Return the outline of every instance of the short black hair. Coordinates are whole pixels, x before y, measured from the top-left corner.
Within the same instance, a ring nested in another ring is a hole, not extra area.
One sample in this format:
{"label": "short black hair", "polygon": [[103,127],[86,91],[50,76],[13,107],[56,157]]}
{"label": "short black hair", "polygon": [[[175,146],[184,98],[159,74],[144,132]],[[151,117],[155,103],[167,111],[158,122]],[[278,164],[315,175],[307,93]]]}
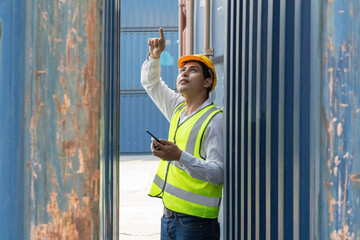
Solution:
{"label": "short black hair", "polygon": [[211,72],[210,74],[211,69],[206,66],[203,62],[197,62],[202,66],[203,72],[203,73],[204,78],[212,78]]}

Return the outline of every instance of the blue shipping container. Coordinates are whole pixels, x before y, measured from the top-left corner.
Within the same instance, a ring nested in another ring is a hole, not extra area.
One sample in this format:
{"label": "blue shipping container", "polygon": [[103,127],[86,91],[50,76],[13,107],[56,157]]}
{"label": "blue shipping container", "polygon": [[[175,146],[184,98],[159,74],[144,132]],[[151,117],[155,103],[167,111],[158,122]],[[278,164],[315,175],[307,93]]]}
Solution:
{"label": "blue shipping container", "polygon": [[[121,32],[121,41],[120,39],[121,47],[120,51],[121,59],[121,69],[120,76],[121,90],[143,90],[140,80],[141,67],[146,58],[148,51],[148,39],[151,38],[159,37],[158,31],[154,32],[129,32]],[[178,70],[177,64],[178,54],[178,44],[177,42],[178,36],[177,32],[169,32],[165,31],[166,47],[161,56],[161,76],[170,88],[176,88],[176,78]]]}
{"label": "blue shipping container", "polygon": [[147,28],[170,27],[178,27],[178,6],[177,1],[161,0],[122,0],[121,3],[121,28],[138,28],[142,29]]}
{"label": "blue shipping container", "polygon": [[167,139],[168,135],[169,122],[167,120],[158,109],[147,94],[122,94],[120,101],[120,143],[120,153],[129,153],[150,152],[151,137],[144,130],[148,130],[160,139]]}
{"label": "blue shipping container", "polygon": [[[118,50],[117,46],[119,41],[113,28],[116,17],[119,1],[78,0],[74,1],[13,1],[8,0],[0,2],[0,152],[0,239],[110,239],[113,232],[117,233],[118,226],[112,226],[114,213],[119,209],[113,209],[113,176],[118,167],[112,163],[118,160],[118,129],[115,121],[109,126],[109,114],[118,117],[115,100],[109,97],[117,94],[120,89],[115,89],[117,78],[111,79],[119,68],[114,62],[115,70],[110,68],[108,63],[117,57],[116,53],[109,57],[108,53]],[[104,65],[104,38],[115,44],[106,46],[107,59]],[[113,142],[117,149],[108,148]]]}

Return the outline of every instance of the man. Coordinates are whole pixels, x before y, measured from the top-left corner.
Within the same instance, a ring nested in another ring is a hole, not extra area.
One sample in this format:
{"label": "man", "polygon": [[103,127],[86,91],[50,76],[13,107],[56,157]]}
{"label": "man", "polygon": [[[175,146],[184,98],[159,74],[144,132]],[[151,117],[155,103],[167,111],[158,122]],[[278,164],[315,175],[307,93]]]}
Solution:
{"label": "man", "polygon": [[177,79],[177,93],[167,87],[160,77],[160,56],[165,48],[165,37],[162,29],[159,28],[160,38],[153,38],[148,40],[149,52],[147,59],[142,66],[141,81],[143,86],[156,105],[170,122],[169,136],[167,141],[160,139],[160,143],[152,138],[151,152],[161,159],[158,169],[149,193],[150,196],[162,198],[164,205],[164,214],[161,220],[161,239],[187,239],[191,240],[210,239],[219,239],[220,235],[219,224],[217,220],[222,193],[223,175],[223,144],[222,127],[223,115],[221,111],[213,105],[208,93],[214,89],[216,82],[216,74],[213,64],[210,59],[202,55],[194,55],[184,56],[178,59],[179,73]]}

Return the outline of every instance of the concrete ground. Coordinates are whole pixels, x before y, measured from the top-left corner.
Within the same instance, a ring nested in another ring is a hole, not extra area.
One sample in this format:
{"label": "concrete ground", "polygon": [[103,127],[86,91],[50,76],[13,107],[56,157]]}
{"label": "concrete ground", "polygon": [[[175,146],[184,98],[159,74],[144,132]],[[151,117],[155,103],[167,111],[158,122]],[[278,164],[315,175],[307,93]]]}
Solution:
{"label": "concrete ground", "polygon": [[120,240],[160,240],[160,221],[162,214],[163,207],[161,199],[152,198],[147,195],[158,166],[159,160],[151,154],[147,155],[138,155],[120,156]]}
{"label": "concrete ground", "polygon": [[[161,199],[149,197],[148,193],[159,163],[159,159],[150,154],[145,155],[132,155],[120,156],[120,240],[160,240],[160,220],[162,215],[163,207]],[[222,231],[223,214],[221,205],[219,216],[220,227]]]}

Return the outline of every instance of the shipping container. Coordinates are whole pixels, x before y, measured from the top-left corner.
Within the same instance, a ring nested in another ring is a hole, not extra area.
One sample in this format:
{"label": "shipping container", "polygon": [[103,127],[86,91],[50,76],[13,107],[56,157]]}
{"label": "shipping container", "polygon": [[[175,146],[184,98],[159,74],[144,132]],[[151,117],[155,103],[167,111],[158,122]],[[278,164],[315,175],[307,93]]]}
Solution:
{"label": "shipping container", "polygon": [[[0,171],[1,184],[0,191],[0,239],[110,239],[119,227],[110,225],[116,220],[116,203],[113,188],[119,154],[118,149],[118,108],[113,108],[119,89],[116,89],[118,79],[116,62],[119,39],[116,35],[118,31],[119,1],[63,1],[51,2],[42,0],[32,1],[14,1],[0,1],[0,109],[1,113],[0,128],[1,132]],[[104,52],[108,60],[104,65]],[[115,122],[109,115],[116,116]],[[116,149],[110,147],[112,142]],[[113,67],[109,66],[110,61]]]}
{"label": "shipping container", "polygon": [[159,37],[159,28],[163,27],[166,40],[166,47],[164,52],[162,53],[160,62],[161,68],[161,78],[171,89],[176,89],[176,79],[178,71],[177,63],[178,55],[178,3],[165,0],[147,1],[145,0],[129,1],[121,1],[121,44],[120,89],[121,98],[120,105],[121,116],[120,125],[120,153],[125,154],[150,153],[150,137],[146,135],[146,129],[162,138],[167,139],[167,134],[169,123],[148,96],[141,84],[141,67],[147,56],[149,50],[148,39],[151,38]]}
{"label": "shipping container", "polygon": [[[120,74],[121,82],[121,87],[122,93],[127,92],[141,91],[145,93],[140,81],[141,67],[146,58],[149,48],[148,43],[148,39],[151,38],[159,37],[158,28],[154,31],[150,32],[133,32],[125,31],[121,32],[121,61],[121,70]],[[178,53],[178,44],[177,42],[178,36],[177,32],[173,31],[164,33],[166,40],[166,47],[161,56],[161,76],[164,82],[171,88],[176,88],[176,80],[178,69],[177,65]]]}
{"label": "shipping container", "polygon": [[178,23],[178,5],[177,1],[157,0],[148,1],[144,0],[121,0],[121,28],[122,30],[130,28],[129,30],[134,31],[135,28],[139,31],[143,31],[147,29],[156,29],[160,27],[169,28],[177,27]]}
{"label": "shipping container", "polygon": [[359,163],[357,155],[360,140],[359,119],[359,63],[360,59],[359,44],[359,3],[355,1],[279,1],[261,0],[239,1],[227,0],[225,63],[225,142],[224,224],[223,239],[356,239],[360,238],[359,211],[360,202],[359,183]]}
{"label": "shipping container", "polygon": [[[150,144],[146,129],[163,138],[167,135],[166,121],[139,85],[139,75],[135,76],[128,69],[140,74],[140,67],[146,56],[146,38],[157,35],[158,27],[162,26],[170,42],[169,53],[162,64],[164,77],[171,87],[176,76],[178,2],[166,1],[116,1],[84,0],[51,2],[42,0],[32,1],[7,0],[0,3],[0,178],[0,239],[118,239],[118,211],[119,151],[130,152],[146,151]],[[224,107],[225,158],[224,173],[224,186],[222,239],[360,239],[360,164],[358,155],[360,143],[360,86],[359,75],[360,53],[360,1],[288,1],[284,0],[214,1],[194,1],[195,32],[193,41],[195,54],[203,51],[205,3],[211,2],[211,46],[214,50],[212,58],[220,77],[214,98],[217,104]],[[122,50],[130,57],[121,55]]]}
{"label": "shipping container", "polygon": [[120,100],[120,134],[121,136],[120,153],[149,153],[150,150],[151,138],[145,131],[149,131],[159,138],[163,139],[167,139],[168,135],[169,123],[168,121],[157,108],[150,98],[147,94],[122,94]]}
{"label": "shipping container", "polygon": [[311,83],[312,101],[311,112],[313,153],[316,165],[315,172],[315,236],[321,239],[360,239],[360,165],[359,153],[360,139],[360,83],[359,79],[360,53],[360,31],[359,27],[360,21],[360,1],[323,1],[319,3],[312,3],[312,16],[314,28],[311,32],[311,50],[312,68]]}

